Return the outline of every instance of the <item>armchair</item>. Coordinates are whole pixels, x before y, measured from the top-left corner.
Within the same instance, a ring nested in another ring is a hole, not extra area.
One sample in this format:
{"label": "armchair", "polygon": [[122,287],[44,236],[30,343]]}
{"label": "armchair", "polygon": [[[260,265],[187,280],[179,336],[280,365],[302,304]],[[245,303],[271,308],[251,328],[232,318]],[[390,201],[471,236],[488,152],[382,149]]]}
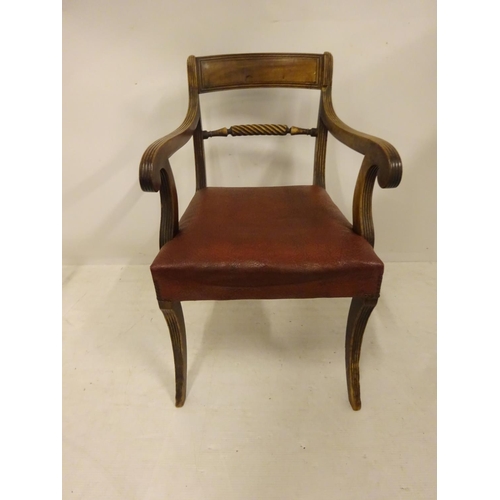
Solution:
{"label": "armchair", "polygon": [[[374,232],[372,213],[372,195],[375,179],[382,188],[398,187],[402,174],[402,163],[397,151],[386,141],[354,130],[340,120],[333,109],[331,97],[333,57],[329,52],[322,54],[240,54],[187,58],[189,101],[186,118],[178,129],[150,145],[143,155],[140,166],[140,186],[145,191],[161,191],[160,251],[150,267],[160,308],[167,322],[173,346],[176,384],[176,406],[183,406],[186,396],[187,352],[185,328],[181,302],[191,300],[207,300],[352,297],[347,324],[345,350],[346,373],[349,402],[354,410],[360,410],[359,358],[365,327],[379,296],[384,266],[373,250]],[[287,134],[312,136],[315,141],[312,185],[244,188],[207,187],[203,141],[212,137]],[[199,93],[256,87],[290,87],[320,90],[320,100],[317,128],[308,129],[285,125],[263,124],[237,125],[212,131],[204,131],[201,123]],[[330,198],[325,189],[325,164],[328,133],[364,156],[353,195],[353,221],[351,225]],[[168,159],[193,138],[197,191],[179,222],[176,184]]]}

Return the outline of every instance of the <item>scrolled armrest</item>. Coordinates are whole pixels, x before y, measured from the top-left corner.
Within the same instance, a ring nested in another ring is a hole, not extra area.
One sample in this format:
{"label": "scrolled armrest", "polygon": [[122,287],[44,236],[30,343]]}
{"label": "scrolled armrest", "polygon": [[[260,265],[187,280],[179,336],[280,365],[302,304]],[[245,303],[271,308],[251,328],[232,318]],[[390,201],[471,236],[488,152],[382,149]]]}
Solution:
{"label": "scrolled armrest", "polygon": [[171,133],[153,143],[147,148],[142,157],[140,165],[139,174],[140,185],[142,190],[156,192],[160,189],[161,183],[160,170],[165,167],[169,158],[189,141],[193,134],[199,121],[199,108],[196,102],[190,101],[190,105],[185,119],[181,126]]}
{"label": "scrolled armrest", "polygon": [[161,170],[169,171],[170,167],[167,160],[178,150],[185,145],[192,136],[200,120],[199,100],[197,84],[196,63],[196,57],[190,56],[187,63],[188,69],[189,97],[188,111],[182,124],[173,132],[159,139],[150,145],[144,153],[141,160],[139,174],[140,186],[145,191],[152,191],[156,192],[160,189],[162,180],[161,175]]}
{"label": "scrolled armrest", "polygon": [[402,163],[399,153],[391,144],[384,140],[358,131],[350,127],[338,118],[334,110],[331,99],[331,88],[328,87],[322,90],[322,97],[320,111],[321,120],[330,133],[337,139],[352,149],[364,155],[364,157],[355,187],[353,199],[353,231],[362,236],[373,246],[375,238],[372,211],[372,197],[374,184],[376,179],[381,188],[393,188],[398,186],[402,177]]}
{"label": "scrolled armrest", "polygon": [[334,137],[352,149],[364,155],[366,160],[373,165],[378,167],[378,172],[377,179],[381,188],[393,188],[398,186],[402,177],[402,164],[401,159],[396,149],[385,140],[360,132],[350,127],[340,120],[336,114],[332,105],[330,88],[322,91],[321,119],[328,130]]}

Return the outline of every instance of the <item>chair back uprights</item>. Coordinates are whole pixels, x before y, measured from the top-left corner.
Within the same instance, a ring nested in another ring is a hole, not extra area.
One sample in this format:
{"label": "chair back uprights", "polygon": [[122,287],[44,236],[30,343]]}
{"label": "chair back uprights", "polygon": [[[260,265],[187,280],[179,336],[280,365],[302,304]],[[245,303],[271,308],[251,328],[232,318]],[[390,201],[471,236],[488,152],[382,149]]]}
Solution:
{"label": "chair back uprights", "polygon": [[[188,77],[191,95],[227,90],[276,87],[320,90],[330,88],[332,83],[332,54],[258,53],[256,54],[239,54],[198,57],[190,56],[188,63]],[[243,136],[268,136],[307,135],[315,138],[315,146],[313,184],[325,187],[325,166],[327,131],[319,115],[317,128],[304,128],[279,124],[255,124],[235,125],[211,131],[203,130],[200,117],[193,137],[196,171],[196,184],[197,190],[207,186],[204,146],[203,141],[212,137]],[[199,109],[199,100],[196,95],[197,106]]]}

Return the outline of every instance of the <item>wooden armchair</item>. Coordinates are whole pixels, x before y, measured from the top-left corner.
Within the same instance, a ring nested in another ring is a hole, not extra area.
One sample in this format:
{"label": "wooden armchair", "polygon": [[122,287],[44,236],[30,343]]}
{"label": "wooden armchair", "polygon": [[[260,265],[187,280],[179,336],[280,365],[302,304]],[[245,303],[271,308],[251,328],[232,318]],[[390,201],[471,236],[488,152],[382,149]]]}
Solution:
{"label": "wooden armchair", "polygon": [[[374,234],[372,215],[372,193],[376,178],[382,188],[398,187],[402,174],[401,159],[394,147],[385,141],[350,128],[338,118],[332,106],[331,93],[333,66],[333,56],[327,52],[323,54],[243,54],[188,58],[189,107],[185,120],[177,130],[151,144],[142,157],[140,168],[140,184],[144,191],[160,191],[161,205],[160,250],[151,267],[157,298],[169,328],[174,352],[176,387],[176,406],[181,407],[185,402],[187,365],[186,338],[181,301],[206,300],[353,297],[347,323],[345,350],[348,397],[353,410],[360,410],[359,357],[365,327],[379,296],[384,266],[373,250]],[[312,185],[244,188],[207,187],[203,140],[216,136],[281,135],[307,134],[315,139],[315,149]],[[305,129],[293,126],[261,124],[239,125],[212,131],[202,130],[199,93],[255,87],[288,87],[320,90],[320,100],[317,128]],[[353,199],[353,222],[352,226],[332,201],[325,189],[325,161],[328,132],[341,142],[363,155]],[[177,195],[169,158],[193,137],[196,178],[196,192],[179,223]]]}

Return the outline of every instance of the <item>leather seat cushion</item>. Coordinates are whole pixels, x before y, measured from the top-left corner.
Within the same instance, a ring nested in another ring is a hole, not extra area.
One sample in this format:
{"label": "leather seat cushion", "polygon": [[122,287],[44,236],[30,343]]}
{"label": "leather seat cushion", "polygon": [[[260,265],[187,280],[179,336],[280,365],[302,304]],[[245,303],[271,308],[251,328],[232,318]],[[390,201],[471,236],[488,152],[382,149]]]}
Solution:
{"label": "leather seat cushion", "polygon": [[383,264],[367,241],[353,232],[351,225],[332,201],[325,189],[317,186],[287,186],[283,187],[223,188],[209,187],[197,191],[180,222],[178,234],[163,246],[150,268],[159,300],[179,301],[188,300],[264,299],[330,297],[378,296],[383,273]]}

